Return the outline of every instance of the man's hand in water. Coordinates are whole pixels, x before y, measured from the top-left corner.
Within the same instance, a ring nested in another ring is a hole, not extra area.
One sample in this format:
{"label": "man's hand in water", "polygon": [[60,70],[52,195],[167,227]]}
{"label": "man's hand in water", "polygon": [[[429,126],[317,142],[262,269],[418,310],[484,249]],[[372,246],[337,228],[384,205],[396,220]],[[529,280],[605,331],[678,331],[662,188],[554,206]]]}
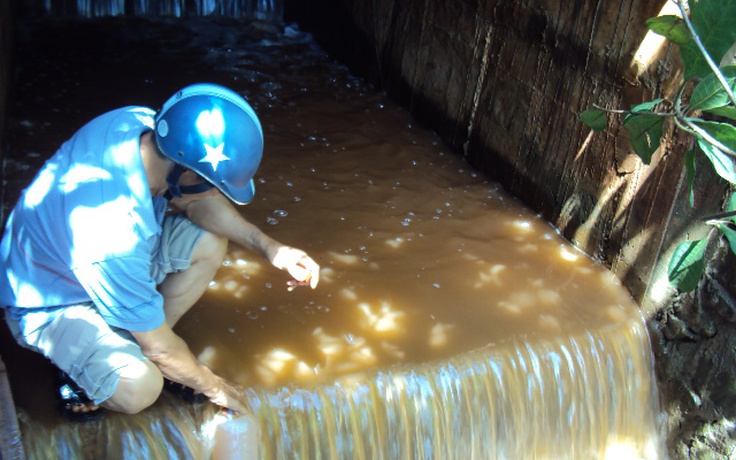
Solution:
{"label": "man's hand in water", "polygon": [[274,266],[280,269],[285,270],[294,278],[287,282],[287,287],[290,291],[301,285],[309,285],[312,289],[316,288],[319,281],[319,265],[303,251],[287,246],[282,246],[277,252],[272,262]]}
{"label": "man's hand in water", "polygon": [[212,389],[204,393],[212,403],[231,410],[239,414],[244,414],[248,412],[245,400],[245,389],[239,385],[230,382],[215,375],[215,385]]}

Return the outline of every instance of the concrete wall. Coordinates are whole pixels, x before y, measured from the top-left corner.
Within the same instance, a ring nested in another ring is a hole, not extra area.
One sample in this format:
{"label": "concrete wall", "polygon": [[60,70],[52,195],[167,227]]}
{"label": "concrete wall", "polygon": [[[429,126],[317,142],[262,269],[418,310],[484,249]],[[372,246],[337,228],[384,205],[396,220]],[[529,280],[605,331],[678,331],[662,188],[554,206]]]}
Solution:
{"label": "concrete wall", "polygon": [[665,272],[671,252],[678,243],[703,236],[709,231],[697,218],[720,211],[726,187],[701,161],[694,208],[688,204],[682,155],[689,147],[687,138],[669,129],[650,165],[644,165],[633,152],[616,116],[605,133],[592,133],[579,121],[578,114],[594,103],[609,108],[628,108],[637,103],[672,94],[681,81],[681,66],[676,48],[668,45],[639,53],[647,32],[643,21],[659,14],[666,0],[514,0],[465,1],[327,0],[306,4],[293,0],[287,3],[287,21],[293,17],[316,35],[322,46],[362,76],[366,76],[408,108],[416,119],[437,132],[450,146],[555,225],[580,248],[612,269],[641,305],[649,321],[656,354],[656,364],[668,419],[669,450],[672,458],[727,458],[734,451],[733,428],[736,417],[736,342],[736,303],[730,281],[735,273],[733,259],[723,241],[712,241],[713,261],[696,294],[682,296],[668,284]]}

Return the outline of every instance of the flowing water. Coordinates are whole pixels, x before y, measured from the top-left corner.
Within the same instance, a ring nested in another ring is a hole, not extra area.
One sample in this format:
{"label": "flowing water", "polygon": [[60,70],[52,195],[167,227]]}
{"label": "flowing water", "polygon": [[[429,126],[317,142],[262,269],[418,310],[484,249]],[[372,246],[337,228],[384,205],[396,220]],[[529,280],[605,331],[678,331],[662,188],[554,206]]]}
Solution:
{"label": "flowing water", "polygon": [[[99,22],[69,20],[30,24],[18,47],[34,50],[34,59],[20,59],[19,88],[11,118],[11,158],[5,164],[6,175],[31,170],[85,119],[120,104],[159,104],[182,84],[207,80],[225,84],[247,96],[261,117],[266,138],[265,158],[257,175],[257,196],[241,213],[276,239],[308,251],[322,266],[320,287],[286,292],[286,277],[253,254],[231,243],[226,261],[202,300],[181,320],[176,329],[200,358],[220,374],[247,387],[247,398],[260,433],[257,447],[262,458],[285,459],[574,459],[663,458],[657,397],[649,339],[639,310],[614,276],[562,239],[556,230],[450,152],[433,133],[415,124],[406,112],[323,53],[308,35],[291,26],[276,30],[264,25],[219,20],[149,21],[122,19]],[[100,423],[77,425],[63,422],[50,407],[47,383],[9,364],[27,452],[30,458],[208,458],[216,425],[224,418],[210,405],[191,407],[165,394],[154,407],[134,417],[108,413]],[[247,449],[233,449],[233,458],[244,458]]]}
{"label": "flowing water", "polygon": [[284,9],[282,0],[123,0],[45,0],[42,5],[42,11],[48,16],[72,16],[89,18],[127,15],[133,15],[139,17],[178,17],[201,16],[222,16],[231,18],[252,19],[274,22],[282,21]]}

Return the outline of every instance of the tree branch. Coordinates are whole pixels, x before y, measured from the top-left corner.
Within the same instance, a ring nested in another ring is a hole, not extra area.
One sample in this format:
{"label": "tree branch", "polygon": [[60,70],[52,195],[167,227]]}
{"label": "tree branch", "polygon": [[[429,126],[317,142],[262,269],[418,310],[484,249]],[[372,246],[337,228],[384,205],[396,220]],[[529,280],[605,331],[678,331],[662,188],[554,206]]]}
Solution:
{"label": "tree branch", "polygon": [[688,118],[684,117],[678,117],[676,118],[685,123],[690,129],[690,130],[703,138],[711,144],[716,147],[724,153],[731,157],[736,158],[736,153],[717,139],[712,136],[707,132],[693,123]]}

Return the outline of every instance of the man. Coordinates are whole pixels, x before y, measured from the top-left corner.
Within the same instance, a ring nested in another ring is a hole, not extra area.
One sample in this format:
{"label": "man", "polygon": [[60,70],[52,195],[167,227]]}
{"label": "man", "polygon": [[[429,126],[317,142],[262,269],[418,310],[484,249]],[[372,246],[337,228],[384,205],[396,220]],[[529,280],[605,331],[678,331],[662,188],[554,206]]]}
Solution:
{"label": "man", "polygon": [[[187,86],[169,99],[158,113],[144,107],[126,107],[103,114],[85,125],[50,158],[22,195],[8,219],[0,251],[0,299],[11,332],[20,344],[46,355],[62,372],[59,395],[68,416],[97,414],[99,407],[134,414],[151,405],[159,396],[165,378],[206,397],[212,402],[240,413],[245,411],[242,388],[217,376],[196,359],[182,339],[171,329],[204,292],[224,258],[228,239],[258,252],[275,266],[293,276],[288,288],[307,283],[314,289],[319,281],[319,266],[303,251],[278,243],[243,218],[229,201],[246,205],[255,193],[253,178],[261,159],[264,137],[256,114],[244,99],[229,89],[209,83]],[[166,212],[169,207],[181,212]]]}

